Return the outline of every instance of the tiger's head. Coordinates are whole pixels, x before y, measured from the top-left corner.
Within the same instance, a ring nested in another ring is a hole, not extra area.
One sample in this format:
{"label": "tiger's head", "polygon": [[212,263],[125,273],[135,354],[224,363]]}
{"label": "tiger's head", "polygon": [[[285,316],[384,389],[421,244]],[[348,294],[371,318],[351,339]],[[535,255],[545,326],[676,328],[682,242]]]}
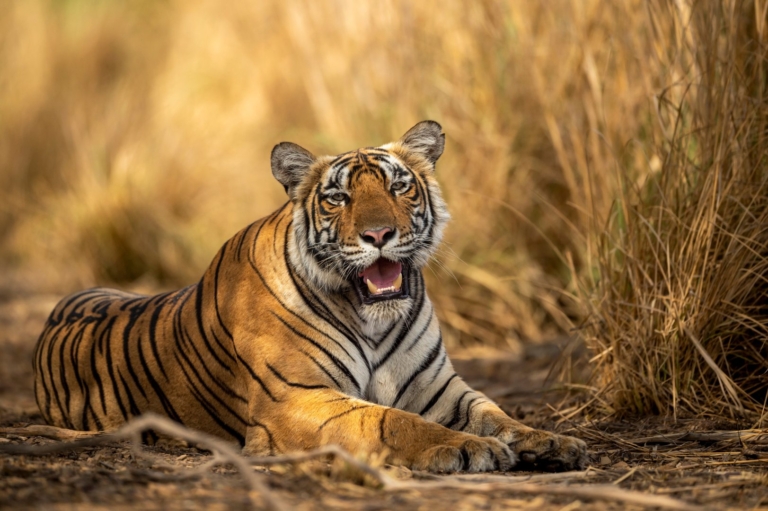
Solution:
{"label": "tiger's head", "polygon": [[444,137],[441,126],[433,121],[424,121],[411,128],[400,140],[375,148],[364,148],[334,156],[317,157],[296,144],[284,142],[274,147],[271,158],[273,175],[285,188],[293,204],[293,240],[288,249],[291,262],[315,285],[328,292],[342,292],[353,288],[359,299],[361,316],[368,320],[389,321],[406,316],[412,305],[411,282],[438,247],[449,215],[434,175],[436,162],[444,150]]}

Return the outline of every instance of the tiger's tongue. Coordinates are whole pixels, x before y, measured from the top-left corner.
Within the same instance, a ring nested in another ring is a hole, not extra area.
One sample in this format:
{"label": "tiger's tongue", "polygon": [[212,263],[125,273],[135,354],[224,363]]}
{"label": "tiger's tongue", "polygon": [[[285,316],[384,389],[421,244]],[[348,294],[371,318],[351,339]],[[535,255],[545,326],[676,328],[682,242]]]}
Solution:
{"label": "tiger's tongue", "polygon": [[396,262],[381,258],[358,274],[360,277],[373,283],[378,288],[387,288],[393,286],[396,280],[402,271],[402,263]]}

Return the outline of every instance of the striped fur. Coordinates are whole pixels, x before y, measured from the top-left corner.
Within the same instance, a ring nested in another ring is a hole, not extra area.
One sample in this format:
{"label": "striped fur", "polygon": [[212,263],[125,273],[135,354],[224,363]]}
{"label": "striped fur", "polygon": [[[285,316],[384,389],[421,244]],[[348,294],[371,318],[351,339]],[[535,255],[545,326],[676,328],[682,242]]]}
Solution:
{"label": "striped fur", "polygon": [[[181,423],[240,443],[248,454],[274,454],[336,444],[356,453],[387,452],[389,462],[435,471],[510,469],[520,459],[547,468],[580,468],[587,457],[583,441],[534,430],[512,420],[482,394],[469,388],[453,369],[442,342],[437,316],[425,290],[421,270],[436,248],[448,217],[434,174],[434,164],[442,152],[443,138],[439,124],[427,121],[412,128],[401,140],[378,148],[367,148],[338,156],[317,158],[294,144],[279,144],[272,153],[273,174],[284,184],[292,200],[270,216],[252,224],[226,242],[198,283],[174,292],[148,297],[99,287],[65,297],[52,312],[41,335],[34,358],[36,398],[48,423],[78,430],[109,430],[146,411],[159,413]],[[380,257],[403,262],[409,296],[365,304],[349,282]],[[360,232],[387,225],[394,228],[394,237],[381,249],[362,242]]]}

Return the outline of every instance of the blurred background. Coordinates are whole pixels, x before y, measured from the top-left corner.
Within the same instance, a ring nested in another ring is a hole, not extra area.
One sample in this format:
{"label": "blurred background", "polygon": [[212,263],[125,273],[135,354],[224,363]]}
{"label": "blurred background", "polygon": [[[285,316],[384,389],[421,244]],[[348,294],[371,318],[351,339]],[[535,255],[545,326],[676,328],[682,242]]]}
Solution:
{"label": "blurred background", "polygon": [[[453,216],[442,250],[426,274],[450,347],[482,345],[520,350],[521,344],[578,335],[593,352],[595,400],[611,410],[675,411],[701,374],[729,410],[765,384],[765,310],[756,305],[765,294],[764,169],[765,1],[602,0],[357,2],[339,0],[232,2],[208,0],[107,2],[96,0],[28,0],[4,2],[0,37],[0,279],[28,282],[36,290],[59,294],[101,284],[153,291],[196,282],[222,243],[244,226],[276,209],[287,199],[268,168],[271,146],[283,140],[293,141],[320,155],[393,141],[419,120],[434,119],[443,125],[448,144],[436,170]],[[733,382],[727,338],[742,339],[749,331],[750,389],[728,391],[722,382]],[[736,307],[719,320],[711,315],[724,300]],[[731,281],[715,273],[731,268]]]}

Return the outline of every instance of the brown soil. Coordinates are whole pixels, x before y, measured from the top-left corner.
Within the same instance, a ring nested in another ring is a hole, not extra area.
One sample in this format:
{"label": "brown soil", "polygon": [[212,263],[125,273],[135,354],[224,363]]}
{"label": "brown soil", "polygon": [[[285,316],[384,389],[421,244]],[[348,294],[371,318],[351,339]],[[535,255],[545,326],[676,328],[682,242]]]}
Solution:
{"label": "brown soil", "polygon": [[[512,473],[469,476],[434,476],[385,467],[377,470],[410,484],[400,487],[384,487],[341,462],[318,461],[256,468],[257,475],[285,509],[485,509],[637,509],[659,507],[757,508],[768,504],[768,441],[744,437],[719,440],[717,436],[674,436],[680,433],[748,429],[751,425],[722,420],[641,418],[636,420],[591,422],[580,417],[565,421],[569,409],[563,406],[563,394],[547,388],[546,377],[561,349],[555,344],[529,346],[520,354],[479,351],[456,353],[456,368],[469,382],[498,401],[509,414],[530,425],[579,436],[589,443],[592,464],[586,472],[549,475],[518,471]],[[49,508],[64,509],[247,509],[265,507],[261,496],[252,491],[230,463],[204,471],[194,469],[211,458],[211,453],[176,441],[162,441],[137,453],[128,442],[114,441],[59,454],[42,456],[4,454],[1,448],[17,444],[48,445],[59,441],[23,433],[25,427],[44,423],[33,398],[31,354],[43,322],[59,296],[27,293],[8,284],[0,292],[0,428],[23,428],[0,434],[0,509]]]}

